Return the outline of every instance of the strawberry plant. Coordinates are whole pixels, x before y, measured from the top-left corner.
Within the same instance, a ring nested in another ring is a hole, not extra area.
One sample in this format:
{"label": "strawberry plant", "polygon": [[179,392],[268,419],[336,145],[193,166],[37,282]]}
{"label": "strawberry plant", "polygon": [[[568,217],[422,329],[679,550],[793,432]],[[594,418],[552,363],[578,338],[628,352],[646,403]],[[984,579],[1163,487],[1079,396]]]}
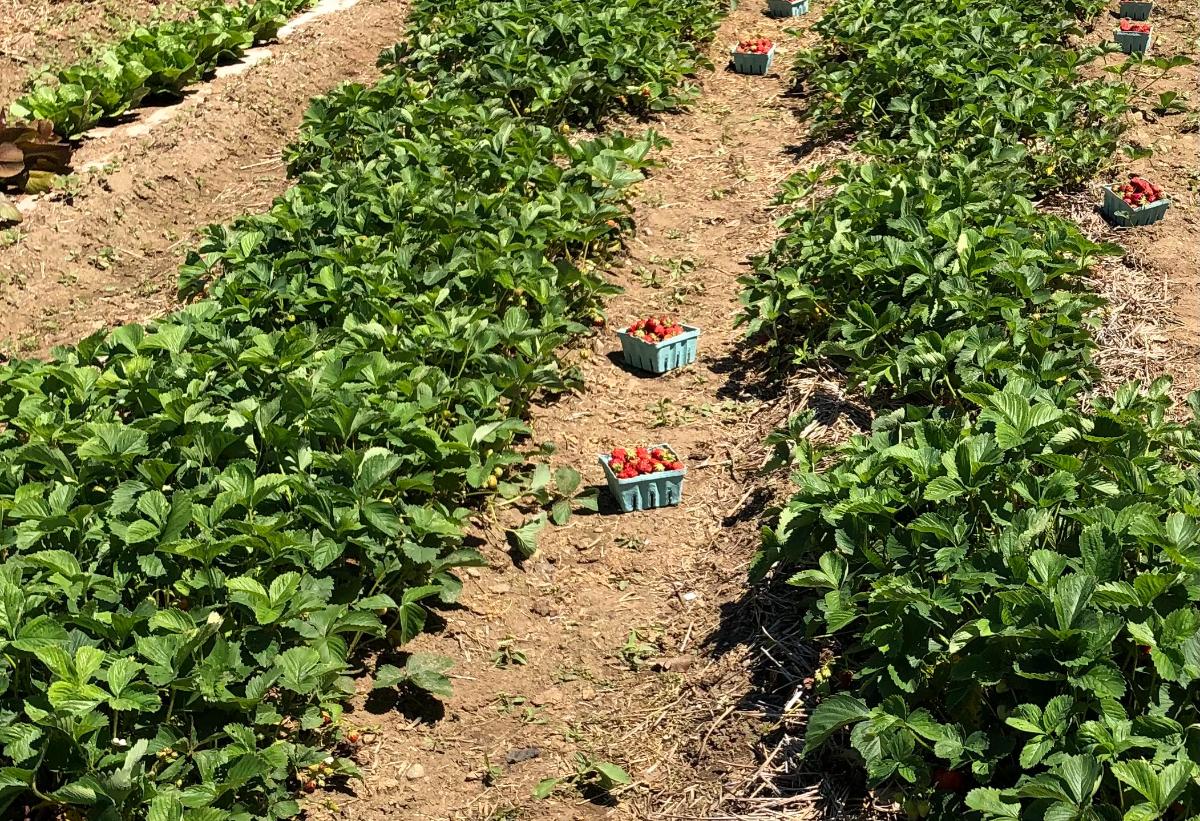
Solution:
{"label": "strawberry plant", "polygon": [[972,394],[973,418],[909,407],[880,418],[870,436],[858,436],[841,449],[839,461],[821,474],[809,472],[819,455],[802,441],[796,452],[798,492],[787,505],[755,565],[756,576],[781,559],[796,568],[789,582],[812,592],[811,631],[839,640],[843,665],[854,671],[854,690],[826,697],[808,722],[807,749],[847,741],[862,758],[871,782],[899,782],[913,799],[932,802],[936,818],[965,803],[983,818],[1119,818],[1121,805],[1138,818],[1161,818],[1178,802],[1184,816],[1200,811],[1192,728],[1200,718],[1192,694],[1200,674],[1191,654],[1200,634],[1193,556],[1200,538],[1193,520],[1200,501],[1200,425],[1168,422],[1168,384],[1164,379],[1144,390],[1129,384],[1087,413],[1029,382],[1012,380],[1001,390]]}
{"label": "strawberry plant", "polygon": [[[668,110],[694,97],[695,89],[685,78],[707,62],[698,50],[680,45],[710,35],[724,6],[715,2],[676,4],[615,0],[593,9],[591,15],[579,15],[574,0],[499,2],[495,0],[452,0],[430,15],[429,25],[440,33],[435,37],[417,37],[382,54],[380,64],[390,73],[371,90],[351,83],[315,100],[305,118],[299,139],[284,152],[292,171],[308,170],[349,158],[369,158],[390,142],[392,132],[415,133],[434,126],[425,118],[441,115],[448,106],[484,99],[496,100],[505,112],[517,112],[532,123],[594,127],[619,108],[637,113]],[[423,106],[418,122],[408,122],[390,102],[397,94],[420,99],[436,85],[440,105]],[[516,47],[513,32],[518,32],[529,41]],[[610,34],[620,31],[624,39],[617,41]]]}
{"label": "strawberry plant", "polygon": [[[1098,257],[1121,249],[1091,242],[1072,225],[1034,208],[1042,192],[1085,179],[1110,160],[1131,92],[1127,85],[1087,80],[1079,68],[1102,48],[1080,54],[1065,45],[1079,15],[1096,14],[1100,4],[841,0],[818,26],[827,40],[800,58],[800,76],[817,95],[816,126],[826,135],[858,131],[856,147],[868,160],[794,178],[784,185],[783,235],[744,281],[744,322],[778,367],[835,363],[868,395],[929,404],[882,408],[872,431],[826,455],[808,441],[811,417],[799,416],[771,438],[775,466],[793,463],[797,489],[765,536],[751,574],[784,573],[803,594],[801,605],[811,636],[827,643],[810,683],[821,701],[808,720],[805,753],[817,757],[834,744],[859,761],[870,784],[897,793],[909,818],[1149,819],[1199,814],[1195,646],[1200,637],[1195,568],[1200,422],[1174,423],[1166,380],[1097,397],[1091,332],[1103,303],[1084,284]],[[1117,205],[1166,206],[1149,182],[1105,189]]]}
{"label": "strawberry plant", "polygon": [[[1074,225],[1037,211],[1026,196],[1027,176],[990,173],[990,161],[952,157],[942,162],[842,164],[828,182],[837,187],[828,198],[798,208],[782,220],[783,235],[743,282],[744,323],[750,336],[768,338],[779,367],[825,359],[844,366],[852,384],[868,392],[954,401],[976,381],[999,385],[1018,375],[1071,394],[1094,374],[1088,358],[1095,345],[1089,333],[1102,300],[1086,291],[1083,280],[1093,263],[1114,248],[1089,241]],[[1014,151],[1003,155],[1017,163],[1025,155]]]}
{"label": "strawberry plant", "polygon": [[[797,58],[798,76],[816,96],[816,129],[827,134],[855,130],[860,134],[859,148],[870,154],[901,158],[947,151],[978,157],[995,153],[997,147],[1023,147],[1023,164],[1048,185],[1078,183],[1089,177],[1114,152],[1129,94],[1128,86],[1084,78],[1081,69],[1087,59],[1062,45],[1073,24],[1055,4],[926,0],[919,2],[844,0],[817,25],[823,41]],[[1092,14],[1100,7],[1092,2],[1083,9]]]}

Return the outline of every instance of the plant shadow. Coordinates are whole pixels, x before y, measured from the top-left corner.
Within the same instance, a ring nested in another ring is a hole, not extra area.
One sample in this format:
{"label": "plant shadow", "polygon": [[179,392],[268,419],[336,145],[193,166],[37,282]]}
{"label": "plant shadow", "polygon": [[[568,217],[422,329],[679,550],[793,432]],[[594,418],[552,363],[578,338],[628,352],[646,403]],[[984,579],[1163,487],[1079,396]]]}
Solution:
{"label": "plant shadow", "polygon": [[648,380],[669,379],[688,372],[694,366],[690,364],[662,373],[656,373],[639,369],[625,362],[623,354],[620,350],[607,352],[606,356],[612,364],[621,370],[639,379]]}
{"label": "plant shadow", "polygon": [[589,485],[585,491],[589,494],[596,494],[596,510],[581,510],[572,515],[585,516],[618,516],[624,513],[619,504],[609,491],[608,484]]}
{"label": "plant shadow", "polygon": [[819,701],[812,675],[832,653],[834,649],[807,635],[805,615],[810,606],[805,591],[787,585],[785,572],[747,586],[740,597],[721,606],[718,626],[702,639],[701,648],[715,659],[743,649],[750,665],[751,686],[736,703],[735,710],[758,715],[762,726],[768,727],[760,741],[763,764],[747,783],[728,793],[722,808],[731,817],[747,817],[769,803],[780,817],[799,817],[836,821],[869,821],[883,817],[868,787],[859,758],[846,744],[828,743],[810,756],[803,755],[806,720]]}

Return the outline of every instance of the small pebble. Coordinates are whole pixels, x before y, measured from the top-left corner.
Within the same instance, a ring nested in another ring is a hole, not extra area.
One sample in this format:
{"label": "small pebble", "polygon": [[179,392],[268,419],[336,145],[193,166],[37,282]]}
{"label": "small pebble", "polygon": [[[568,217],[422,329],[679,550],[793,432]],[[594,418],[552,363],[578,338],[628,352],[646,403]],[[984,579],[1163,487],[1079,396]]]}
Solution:
{"label": "small pebble", "polygon": [[520,748],[509,751],[506,756],[506,762],[509,764],[515,764],[529,760],[540,756],[540,749],[536,747],[529,747],[527,748]]}

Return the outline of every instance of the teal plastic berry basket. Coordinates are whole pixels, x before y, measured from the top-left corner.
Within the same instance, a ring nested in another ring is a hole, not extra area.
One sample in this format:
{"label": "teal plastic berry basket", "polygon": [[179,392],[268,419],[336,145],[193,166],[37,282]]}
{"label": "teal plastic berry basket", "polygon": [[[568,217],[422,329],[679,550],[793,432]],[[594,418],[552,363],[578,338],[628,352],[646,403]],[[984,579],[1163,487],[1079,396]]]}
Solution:
{"label": "teal plastic berry basket", "polygon": [[[602,453],[598,459],[604,470],[610,493],[617,502],[621,512],[626,513],[678,505],[681,501],[683,481],[688,469],[649,474],[629,479],[621,479],[614,473],[609,465],[610,456]],[[651,449],[660,448],[678,453],[666,443],[647,446]]]}
{"label": "teal plastic berry basket", "polygon": [[1153,2],[1131,2],[1128,0],[1123,0],[1120,4],[1120,17],[1133,20],[1142,21],[1148,20],[1153,8]]}
{"label": "teal plastic berry basket", "polygon": [[732,53],[734,70],[738,73],[752,75],[764,75],[769,71],[775,51],[776,46],[772,45],[768,52],[764,54],[741,52],[734,49]]}
{"label": "teal plastic berry basket", "polygon": [[697,359],[698,340],[701,330],[695,326],[683,325],[684,331],[680,334],[657,343],[648,343],[624,331],[618,331],[625,363],[640,370],[658,374],[665,373],[693,362]]}
{"label": "teal plastic berry basket", "polygon": [[809,7],[809,0],[768,0],[768,12],[771,17],[780,18],[800,16],[808,13]]}
{"label": "teal plastic berry basket", "polygon": [[1171,201],[1165,198],[1146,205],[1135,207],[1128,204],[1115,192],[1109,187],[1105,187],[1102,214],[1109,222],[1115,225],[1128,227],[1149,225],[1163,219]]}
{"label": "teal plastic berry basket", "polygon": [[1149,54],[1152,42],[1152,32],[1128,32],[1117,30],[1115,34],[1115,40],[1125,54]]}

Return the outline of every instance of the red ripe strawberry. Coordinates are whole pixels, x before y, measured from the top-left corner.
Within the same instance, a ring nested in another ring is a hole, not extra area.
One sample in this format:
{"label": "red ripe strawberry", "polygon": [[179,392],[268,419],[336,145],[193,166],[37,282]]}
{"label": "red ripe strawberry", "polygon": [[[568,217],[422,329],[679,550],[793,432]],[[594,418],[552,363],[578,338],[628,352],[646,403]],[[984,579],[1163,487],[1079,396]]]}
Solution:
{"label": "red ripe strawberry", "polygon": [[663,459],[665,451],[661,448],[657,448],[652,450],[650,455],[655,459],[659,460]]}
{"label": "red ripe strawberry", "polygon": [[1122,32],[1126,32],[1130,31],[1130,22],[1126,19],[1122,19],[1120,22],[1120,29]]}
{"label": "red ripe strawberry", "polygon": [[936,770],[933,775],[934,786],[937,790],[945,792],[958,792],[966,788],[966,778],[961,772],[950,770]]}
{"label": "red ripe strawberry", "polygon": [[639,473],[643,474],[652,472],[654,466],[652,461],[647,458],[642,458],[637,464],[637,468]]}
{"label": "red ripe strawberry", "polygon": [[673,471],[678,470],[682,470],[683,466],[682,462],[678,461],[672,461],[667,466],[668,469]]}
{"label": "red ripe strawberry", "polygon": [[643,447],[637,447],[635,450],[635,454],[640,458],[649,458],[649,452],[647,448]]}
{"label": "red ripe strawberry", "polygon": [[618,447],[612,450],[611,455],[612,459],[622,461],[626,459],[628,454],[625,448]]}

